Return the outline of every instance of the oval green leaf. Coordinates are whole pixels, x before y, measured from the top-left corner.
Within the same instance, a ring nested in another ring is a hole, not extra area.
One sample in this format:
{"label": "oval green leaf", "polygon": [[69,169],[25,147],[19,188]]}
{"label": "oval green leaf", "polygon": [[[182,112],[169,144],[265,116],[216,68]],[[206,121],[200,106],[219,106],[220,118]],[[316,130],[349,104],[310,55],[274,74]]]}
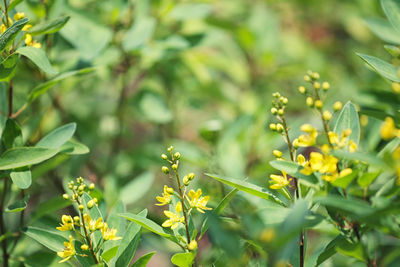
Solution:
{"label": "oval green leaf", "polygon": [[385,78],[386,78],[392,81],[399,82],[400,82],[400,77],[397,76],[397,67],[387,62],[375,57],[359,53],[355,53],[362,59],[370,66],[379,74]]}
{"label": "oval green leaf", "polygon": [[26,194],[22,200],[19,200],[11,204],[7,207],[6,212],[10,212],[11,213],[16,212],[20,212],[26,209],[27,205],[28,202],[30,197],[28,193],[27,196]]}
{"label": "oval green leaf", "polygon": [[29,188],[32,182],[32,177],[31,172],[28,168],[28,170],[15,170],[10,173],[10,176],[13,182],[17,187],[21,189],[25,189]]}
{"label": "oval green leaf", "polygon": [[55,70],[54,70],[49,61],[44,51],[38,48],[33,47],[29,46],[24,46],[26,47],[21,47],[17,49],[16,53],[20,54],[28,58],[29,59],[38,67],[43,71],[49,74],[53,75],[59,73]]}
{"label": "oval green leaf", "polygon": [[349,140],[353,140],[357,145],[359,144],[360,136],[360,125],[358,113],[355,106],[349,100],[342,109],[339,115],[334,128],[334,132],[340,137],[343,131],[347,129],[351,129],[351,133],[349,137]]}
{"label": "oval green leaf", "polygon": [[70,18],[69,16],[62,16],[62,17],[49,21],[38,24],[31,28],[30,28],[28,32],[33,35],[46,34],[50,34],[54,33],[58,31],[67,23]]}
{"label": "oval green leaf", "polygon": [[146,267],[148,262],[149,262],[151,258],[156,252],[154,251],[152,252],[148,252],[150,253],[145,254],[142,256],[137,260],[133,263],[132,267]]}
{"label": "oval green leaf", "polygon": [[172,235],[166,232],[163,228],[153,221],[136,214],[128,213],[123,213],[118,215],[128,220],[136,223],[148,230],[157,234],[164,237],[170,238],[173,236]]}
{"label": "oval green leaf", "polygon": [[172,256],[171,261],[171,262],[177,266],[182,267],[191,267],[194,259],[194,254],[190,252],[186,252],[184,253],[177,253]]}
{"label": "oval green leaf", "polygon": [[67,240],[62,236],[54,232],[49,231],[49,230],[31,226],[29,226],[25,231],[24,233],[28,236],[51,250],[56,252],[61,251],[64,249],[64,244]]}
{"label": "oval green leaf", "polygon": [[71,123],[67,124],[57,128],[48,134],[39,141],[36,145],[36,147],[53,148],[58,148],[60,147],[70,139],[73,135],[76,129],[76,123]]}
{"label": "oval green leaf", "polygon": [[0,156],[0,170],[5,170],[18,168],[27,166],[37,164],[46,160],[52,157],[57,154],[58,150],[56,149],[52,149],[36,147],[19,147],[13,148],[8,150]]}

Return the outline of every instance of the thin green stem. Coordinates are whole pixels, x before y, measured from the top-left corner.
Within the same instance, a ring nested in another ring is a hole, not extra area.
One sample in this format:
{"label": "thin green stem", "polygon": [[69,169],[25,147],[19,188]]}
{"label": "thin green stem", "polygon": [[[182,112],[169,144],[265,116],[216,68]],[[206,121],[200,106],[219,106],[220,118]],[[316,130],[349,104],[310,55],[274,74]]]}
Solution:
{"label": "thin green stem", "polygon": [[[6,177],[5,176],[3,186],[3,190],[0,201],[0,231],[1,235],[5,235],[6,234],[4,216],[4,212],[5,196],[7,191],[8,183],[8,178]],[[3,265],[4,267],[8,267],[9,265],[9,255],[7,251],[7,240],[6,238],[2,241],[3,261]]]}

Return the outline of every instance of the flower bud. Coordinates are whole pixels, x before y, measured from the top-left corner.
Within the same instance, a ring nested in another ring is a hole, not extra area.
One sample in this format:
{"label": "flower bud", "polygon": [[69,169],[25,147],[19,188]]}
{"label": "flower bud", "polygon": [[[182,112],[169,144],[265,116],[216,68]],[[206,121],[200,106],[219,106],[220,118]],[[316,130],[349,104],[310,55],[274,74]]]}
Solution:
{"label": "flower bud", "polygon": [[167,151],[171,153],[173,150],[174,149],[173,146],[169,146],[171,147],[168,147]]}
{"label": "flower bud", "polygon": [[197,242],[194,240],[192,240],[188,245],[188,249],[191,250],[195,250],[197,247]]}
{"label": "flower bud", "polygon": [[348,129],[345,129],[342,133],[344,137],[347,137],[351,135],[352,131],[349,127]]}
{"label": "flower bud", "polygon": [[86,186],[87,185],[82,184],[78,187],[78,191],[84,191],[84,190]]}
{"label": "flower bud", "polygon": [[318,82],[314,82],[313,85],[314,88],[318,90],[319,89],[321,88],[321,84]]}
{"label": "flower bud", "polygon": [[96,203],[94,204],[98,204],[98,199],[97,198],[93,198],[93,201]]}
{"label": "flower bud", "polygon": [[307,90],[306,89],[304,86],[300,86],[299,85],[298,90],[301,94],[305,94]]}
{"label": "flower bud", "polygon": [[183,177],[183,184],[186,186],[188,186],[190,182],[190,181],[187,175]]}
{"label": "flower bud", "polygon": [[80,178],[77,178],[77,182],[78,184],[82,184],[84,182],[82,177],[78,177]]}
{"label": "flower bud", "polygon": [[63,194],[62,197],[66,200],[70,199],[69,198],[69,195],[67,194]]}
{"label": "flower bud", "polygon": [[277,126],[277,131],[280,133],[284,131],[284,128],[282,124],[278,123]]}
{"label": "flower bud", "polygon": [[74,216],[73,219],[75,223],[79,223],[80,219],[79,216]]}
{"label": "flower bud", "polygon": [[269,124],[269,126],[270,130],[275,131],[276,131],[277,127],[278,126],[274,123],[273,123]]}
{"label": "flower bud", "polygon": [[281,102],[285,105],[287,105],[288,101],[288,98],[284,97],[281,99]]}
{"label": "flower bud", "polygon": [[167,160],[168,158],[166,154],[162,154],[161,157],[163,160]]}
{"label": "flower bud", "polygon": [[400,83],[395,82],[393,83],[392,84],[392,89],[395,93],[400,94]]}
{"label": "flower bud", "polygon": [[315,107],[318,109],[322,109],[323,105],[323,102],[320,100],[316,100],[315,103]]}
{"label": "flower bud", "polygon": [[193,180],[195,176],[195,174],[193,173],[189,173],[188,176],[189,180]]}
{"label": "flower bud", "polygon": [[170,187],[167,187],[166,192],[169,194],[173,194],[174,193],[174,189]]}
{"label": "flower bud", "polygon": [[89,249],[89,246],[87,244],[83,244],[82,246],[81,244],[81,249],[85,251]]}
{"label": "flower bud", "polygon": [[278,112],[277,108],[273,107],[274,108],[270,108],[272,109],[270,110],[273,115],[277,115],[278,113]]}
{"label": "flower bud", "polygon": [[88,209],[94,208],[92,207],[95,205],[95,201],[94,203],[93,199],[89,201],[88,201],[87,205]]}
{"label": "flower bud", "polygon": [[306,99],[306,103],[308,107],[313,107],[314,103],[313,98],[311,97],[307,97]]}
{"label": "flower bud", "polygon": [[81,203],[78,207],[79,210],[82,211],[84,210],[84,207]]}
{"label": "flower bud", "polygon": [[309,82],[311,81],[311,77],[309,75],[305,75],[304,77],[304,81]]}
{"label": "flower bud", "polygon": [[95,188],[95,184],[93,183],[92,182],[89,186],[90,191],[91,190],[94,190]]}
{"label": "flower bud", "polygon": [[315,72],[313,74],[312,72],[311,78],[315,80],[319,79],[320,77],[319,73]]}
{"label": "flower bud", "polygon": [[334,111],[338,111],[342,109],[342,103],[339,101],[338,101],[334,103],[333,108]]}
{"label": "flower bud", "polygon": [[330,88],[330,84],[327,82],[323,82],[322,84],[322,88],[325,92],[326,91]]}
{"label": "flower bud", "polygon": [[299,141],[296,137],[296,140],[295,138],[293,142],[293,146],[295,149],[299,148]]}
{"label": "flower bud", "polygon": [[280,116],[284,115],[284,109],[279,109],[278,111],[278,115],[280,115]]}
{"label": "flower bud", "polygon": [[273,153],[274,157],[279,158],[283,157],[282,156],[282,152],[278,150],[273,150]]}
{"label": "flower bud", "polygon": [[170,170],[167,166],[163,166],[162,168],[162,172],[166,174],[167,174],[171,171]]}
{"label": "flower bud", "polygon": [[178,164],[174,164],[170,167],[174,170],[177,170],[178,168]]}
{"label": "flower bud", "polygon": [[332,117],[332,114],[328,111],[324,111],[322,116],[325,121],[330,121]]}
{"label": "flower bud", "polygon": [[273,97],[278,98],[281,96],[279,92],[276,92],[272,94]]}
{"label": "flower bud", "polygon": [[178,160],[180,159],[181,155],[179,152],[177,152],[174,154],[174,158]]}

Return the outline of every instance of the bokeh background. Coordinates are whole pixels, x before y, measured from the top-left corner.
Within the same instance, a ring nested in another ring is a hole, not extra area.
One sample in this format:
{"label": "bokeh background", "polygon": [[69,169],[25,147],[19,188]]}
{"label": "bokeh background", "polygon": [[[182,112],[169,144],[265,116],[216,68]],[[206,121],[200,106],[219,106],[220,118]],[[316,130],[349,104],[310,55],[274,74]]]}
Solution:
{"label": "bokeh background", "polygon": [[[76,122],[78,126],[76,137],[92,151],[87,155],[69,158],[61,155],[33,169],[34,182],[28,213],[37,214],[37,210],[50,201],[58,201],[69,179],[81,176],[97,184],[104,209],[111,211],[119,199],[125,203],[129,212],[137,212],[147,207],[152,220],[163,222],[162,210],[154,204],[164,185],[171,182],[159,171],[163,163],[160,156],[170,144],[182,153],[182,170],[196,173],[195,185],[211,196],[210,206],[215,206],[230,189],[207,177],[203,173],[214,173],[250,181],[267,187],[273,148],[285,151],[285,144],[280,136],[269,131],[271,94],[277,90],[289,98],[288,119],[294,136],[300,124],[311,120],[313,114],[305,108],[304,98],[296,91],[308,69],[315,71],[332,84],[327,103],[352,100],[357,104],[368,103],[368,96],[362,93],[374,87],[390,91],[390,85],[366,67],[356,52],[389,58],[380,41],[367,28],[364,18],[383,17],[379,2],[375,0],[342,1],[338,0],[233,0],[201,1],[145,0],[26,0],[17,7],[34,21],[45,17],[56,18],[64,14],[72,17],[61,31],[40,41],[46,45],[50,60],[55,68],[61,72],[95,66],[95,71],[86,75],[68,78],[56,85],[20,116],[24,133],[35,133],[29,142],[33,144],[49,131],[64,123]],[[236,237],[250,236],[258,220],[275,223],[273,209],[247,195],[239,193],[225,212],[226,217],[243,220],[243,225],[228,232],[211,230],[200,245],[200,262],[206,266],[256,266],[257,258],[266,256],[250,244],[240,244]],[[154,250],[158,251],[148,266],[170,266],[169,256],[178,248],[150,233],[143,233],[138,255]],[[23,78],[32,71],[29,66],[25,69],[20,69],[15,79],[16,105],[23,104],[25,94],[45,78],[37,73],[32,80]],[[312,266],[312,254],[327,244],[316,233],[309,236],[317,241],[307,249],[310,256],[307,266]],[[56,226],[61,213],[46,214],[39,222]],[[24,244],[19,250],[38,258],[45,252],[35,252],[37,244],[31,244],[28,249]],[[348,266],[344,257],[337,255],[324,266]]]}

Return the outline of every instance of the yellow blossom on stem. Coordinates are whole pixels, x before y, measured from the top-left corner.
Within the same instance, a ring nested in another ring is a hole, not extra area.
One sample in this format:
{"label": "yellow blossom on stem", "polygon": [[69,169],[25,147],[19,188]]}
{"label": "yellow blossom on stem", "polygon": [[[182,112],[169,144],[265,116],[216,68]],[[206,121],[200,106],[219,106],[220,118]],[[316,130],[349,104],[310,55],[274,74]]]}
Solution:
{"label": "yellow blossom on stem", "polygon": [[83,216],[84,220],[85,228],[92,232],[102,228],[104,224],[101,217],[96,220],[92,219],[89,214],[85,213]]}
{"label": "yellow blossom on stem", "polygon": [[313,127],[309,124],[305,124],[301,126],[301,130],[308,134],[302,135],[300,135],[297,139],[297,146],[302,147],[306,147],[314,145],[316,143],[316,139],[318,135],[317,129]]}
{"label": "yellow blossom on stem", "polygon": [[109,228],[107,223],[104,223],[102,228],[101,229],[102,235],[105,241],[110,240],[119,240],[123,238],[121,237],[116,237],[117,229],[111,228]]}
{"label": "yellow blossom on stem", "polygon": [[74,222],[71,216],[67,215],[62,215],[62,220],[61,218],[62,224],[60,224],[60,227],[56,227],[57,230],[62,231],[68,231],[74,229]]}
{"label": "yellow blossom on stem", "polygon": [[155,204],[155,205],[160,206],[166,205],[171,203],[171,191],[173,194],[173,189],[168,187],[167,185],[164,185],[164,193],[163,191],[162,196],[157,196],[156,198],[160,203]]}
{"label": "yellow blossom on stem", "polygon": [[345,177],[351,174],[352,173],[352,169],[348,168],[345,169],[339,172],[339,174],[336,172],[332,174],[322,175],[322,179],[329,182],[334,182],[338,179]]}
{"label": "yellow blossom on stem", "polygon": [[398,137],[400,137],[400,129],[395,128],[395,124],[393,118],[389,117],[386,117],[384,122],[380,130],[381,137],[385,140],[388,140],[393,138],[397,136]]}
{"label": "yellow blossom on stem", "polygon": [[338,159],[331,155],[324,155],[320,153],[316,152],[311,152],[309,161],[303,164],[303,168],[300,172],[306,175],[309,175],[317,171],[321,173],[332,173],[336,172],[337,168]]}
{"label": "yellow blossom on stem", "polygon": [[161,225],[164,227],[171,227],[172,230],[178,227],[179,225],[180,222],[181,224],[184,220],[184,217],[179,214],[182,212],[182,204],[180,201],[176,204],[175,211],[176,209],[176,213],[170,212],[172,211],[165,210],[164,213],[169,219],[168,219]]}
{"label": "yellow blossom on stem", "polygon": [[58,256],[64,258],[58,263],[62,263],[69,260],[69,259],[75,255],[76,255],[75,246],[74,248],[72,236],[69,236],[69,242],[64,242],[64,244],[65,248],[61,252],[57,252],[57,254]]}
{"label": "yellow blossom on stem", "polygon": [[202,197],[202,190],[200,189],[198,189],[196,193],[194,190],[190,190],[188,194],[188,195],[190,198],[191,199],[187,198],[189,202],[191,208],[196,208],[199,212],[204,213],[204,210],[211,210],[211,208],[207,207],[206,206],[208,201],[210,197],[208,196],[206,196]]}
{"label": "yellow blossom on stem", "polygon": [[271,174],[270,177],[272,179],[273,183],[270,187],[272,189],[280,189],[286,186],[290,183],[291,179],[288,179],[286,173],[282,171],[282,174],[284,175],[279,175]]}

